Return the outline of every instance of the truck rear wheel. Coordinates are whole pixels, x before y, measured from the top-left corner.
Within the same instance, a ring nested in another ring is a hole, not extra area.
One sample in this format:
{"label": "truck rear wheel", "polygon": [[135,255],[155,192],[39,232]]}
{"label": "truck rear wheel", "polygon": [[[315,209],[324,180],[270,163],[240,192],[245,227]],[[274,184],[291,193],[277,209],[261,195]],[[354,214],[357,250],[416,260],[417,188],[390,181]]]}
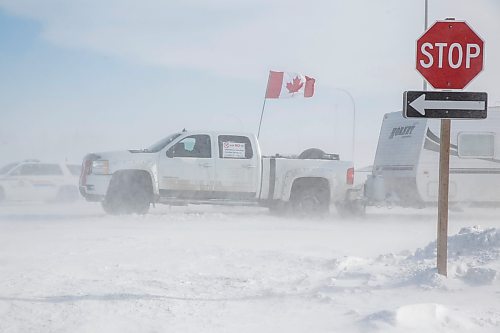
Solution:
{"label": "truck rear wheel", "polygon": [[146,214],[150,208],[150,204],[153,198],[151,177],[146,172],[138,171],[125,171],[113,175],[106,195],[102,205],[105,212],[109,214]]}
{"label": "truck rear wheel", "polygon": [[293,213],[300,217],[315,216],[321,216],[327,214],[329,211],[329,189],[327,183],[326,185],[322,179],[314,179],[312,180],[307,180],[297,181],[292,188],[291,202]]}

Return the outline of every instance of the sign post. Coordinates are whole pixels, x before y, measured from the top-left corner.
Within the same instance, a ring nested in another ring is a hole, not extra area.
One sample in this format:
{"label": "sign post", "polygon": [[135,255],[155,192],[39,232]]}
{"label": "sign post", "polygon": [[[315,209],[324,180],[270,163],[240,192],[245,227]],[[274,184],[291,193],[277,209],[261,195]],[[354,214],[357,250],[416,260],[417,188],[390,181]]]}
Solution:
{"label": "sign post", "polygon": [[438,206],[438,219],[437,242],[437,267],[438,273],[447,277],[447,248],[448,226],[448,208],[449,203],[448,199],[449,191],[449,163],[450,143],[451,119],[441,119],[441,138],[440,151],[439,174]]}
{"label": "sign post", "polygon": [[403,113],[405,117],[420,118],[436,118],[441,119],[438,204],[437,253],[437,269],[439,274],[447,276],[447,250],[448,216],[449,174],[450,146],[451,119],[462,119],[487,118],[487,93],[450,92],[449,89],[463,89],[476,76],[483,70],[484,42],[464,21],[445,20],[434,23],[417,41],[416,68],[435,89],[443,89],[449,91],[430,92],[426,91],[420,92],[408,91],[404,93]]}

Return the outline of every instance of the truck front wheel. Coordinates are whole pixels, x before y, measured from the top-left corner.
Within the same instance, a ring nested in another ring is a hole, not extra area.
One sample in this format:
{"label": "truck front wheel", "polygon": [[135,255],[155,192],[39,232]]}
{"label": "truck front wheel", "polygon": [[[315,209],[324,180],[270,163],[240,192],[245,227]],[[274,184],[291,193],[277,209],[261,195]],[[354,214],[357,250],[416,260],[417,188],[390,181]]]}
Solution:
{"label": "truck front wheel", "polygon": [[106,195],[102,205],[105,212],[109,214],[146,214],[150,208],[150,204],[153,198],[151,177],[146,172],[138,171],[125,171],[114,174],[112,178]]}

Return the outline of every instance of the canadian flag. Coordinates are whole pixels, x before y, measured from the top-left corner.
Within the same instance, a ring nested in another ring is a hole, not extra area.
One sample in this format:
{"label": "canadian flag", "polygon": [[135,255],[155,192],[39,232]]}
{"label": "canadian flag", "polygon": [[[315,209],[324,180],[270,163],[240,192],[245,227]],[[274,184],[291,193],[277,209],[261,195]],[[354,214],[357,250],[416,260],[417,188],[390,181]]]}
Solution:
{"label": "canadian flag", "polygon": [[315,79],[298,73],[270,71],[266,93],[266,98],[283,98],[299,96],[304,97],[312,97],[314,93],[314,89]]}

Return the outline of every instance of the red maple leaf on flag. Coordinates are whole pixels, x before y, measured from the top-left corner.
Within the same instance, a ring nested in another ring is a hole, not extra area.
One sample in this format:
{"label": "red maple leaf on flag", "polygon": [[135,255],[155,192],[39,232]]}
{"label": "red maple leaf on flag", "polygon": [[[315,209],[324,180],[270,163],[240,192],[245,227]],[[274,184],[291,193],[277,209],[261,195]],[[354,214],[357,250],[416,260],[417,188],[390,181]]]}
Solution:
{"label": "red maple leaf on flag", "polygon": [[293,82],[288,82],[286,85],[286,87],[291,94],[298,92],[301,88],[302,88],[303,84],[298,76],[297,76],[291,81]]}

